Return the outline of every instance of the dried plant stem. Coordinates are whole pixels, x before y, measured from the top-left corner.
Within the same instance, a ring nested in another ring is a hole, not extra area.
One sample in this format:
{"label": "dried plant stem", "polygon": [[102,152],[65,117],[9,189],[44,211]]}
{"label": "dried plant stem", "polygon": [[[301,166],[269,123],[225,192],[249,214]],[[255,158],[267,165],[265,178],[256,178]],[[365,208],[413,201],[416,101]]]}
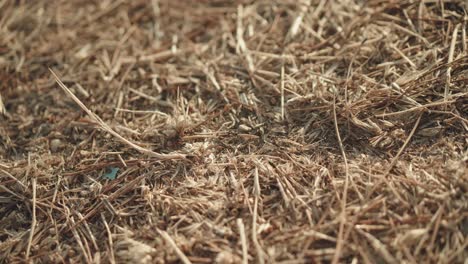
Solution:
{"label": "dried plant stem", "polygon": [[27,187],[19,180],[8,172],[2,169],[0,169],[0,173],[1,172],[11,179],[18,183],[21,186],[25,189],[27,189]]}
{"label": "dried plant stem", "polygon": [[0,96],[0,114],[5,114],[6,112],[6,110],[2,100],[1,93]]}
{"label": "dried plant stem", "polygon": [[[450,47],[448,56],[448,60],[447,63],[450,64],[453,62],[454,56],[455,47],[457,39],[458,33],[459,27],[460,29],[461,24],[457,24],[454,29],[452,35]],[[447,67],[446,77],[446,81],[444,93],[444,101],[447,101],[449,92],[449,90],[451,83],[451,76],[452,66]]]}
{"label": "dried plant stem", "polygon": [[242,250],[242,262],[243,264],[247,264],[248,262],[248,250],[247,241],[245,233],[245,228],[243,222],[241,218],[238,218],[236,221],[239,232]]}
{"label": "dried plant stem", "polygon": [[334,97],[333,104],[333,114],[335,131],[337,139],[344,162],[345,170],[345,183],[342,196],[341,203],[340,223],[339,228],[335,254],[334,254],[332,262],[333,264],[339,263],[344,242],[343,240],[344,236],[344,229],[346,221],[346,209],[347,199],[349,184],[349,172],[348,163],[344,147],[341,138],[339,131],[338,122],[336,112],[336,97]]}
{"label": "dried plant stem", "polygon": [[285,99],[284,97],[285,83],[284,85],[285,80],[284,72],[284,64],[282,64],[281,69],[281,119],[284,120],[285,111],[284,108]]}
{"label": "dried plant stem", "polygon": [[255,246],[257,253],[258,259],[258,263],[262,264],[265,263],[264,254],[260,244],[257,237],[257,225],[258,209],[258,205],[260,194],[260,188],[259,177],[258,168],[256,167],[254,171],[254,208],[252,220],[252,240]]}
{"label": "dried plant stem", "polygon": [[180,260],[185,264],[190,264],[192,263],[178,247],[176,243],[174,241],[169,235],[168,233],[162,230],[157,229],[158,232],[163,238],[171,247],[176,253]]}
{"label": "dried plant stem", "polygon": [[110,263],[115,264],[113,263],[117,263],[115,261],[114,246],[113,242],[112,235],[111,231],[107,222],[104,215],[101,212],[101,218],[106,230],[108,237],[109,244],[110,258]]}
{"label": "dried plant stem", "polygon": [[449,101],[445,101],[429,103],[427,104],[415,107],[400,111],[397,112],[387,113],[375,115],[377,117],[386,117],[404,114],[410,113],[415,111],[419,111],[427,109],[430,107],[452,104],[453,103],[457,101],[455,100],[451,100]]}
{"label": "dried plant stem", "polygon": [[36,225],[36,195],[37,181],[36,177],[33,177],[32,180],[32,218],[30,231],[29,236],[28,243],[26,251],[26,259],[29,259],[32,242],[34,236]]}
{"label": "dried plant stem", "polygon": [[390,253],[382,242],[381,242],[373,236],[372,235],[357,228],[357,232],[362,235],[369,241],[371,245],[379,254],[384,259],[386,263],[393,264],[395,264],[399,263]]}
{"label": "dried plant stem", "polygon": [[391,171],[398,160],[400,155],[401,155],[404,150],[414,134],[415,133],[420,121],[423,114],[421,112],[415,123],[412,130],[405,141],[401,148],[400,148],[398,152],[391,162],[387,170],[384,175],[385,178],[390,172]]}
{"label": "dried plant stem", "polygon": [[163,154],[157,153],[139,146],[132,142],[128,140],[116,132],[111,128],[99,117],[86,107],[69,89],[59,78],[51,69],[49,69],[56,81],[59,85],[78,105],[87,113],[89,117],[99,124],[102,129],[121,141],[123,143],[146,155],[163,160],[180,159],[184,159],[187,157],[182,154]]}

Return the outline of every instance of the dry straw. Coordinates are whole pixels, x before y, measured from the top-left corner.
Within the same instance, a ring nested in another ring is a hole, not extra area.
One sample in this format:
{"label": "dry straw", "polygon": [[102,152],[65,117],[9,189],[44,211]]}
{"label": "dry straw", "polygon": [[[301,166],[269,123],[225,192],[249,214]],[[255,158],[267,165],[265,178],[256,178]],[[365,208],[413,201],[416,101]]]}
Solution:
{"label": "dry straw", "polygon": [[37,263],[85,262],[102,263],[463,263],[467,257],[468,165],[468,100],[467,1],[352,0],[218,1],[122,0],[118,1],[0,1],[0,263],[32,262]]}

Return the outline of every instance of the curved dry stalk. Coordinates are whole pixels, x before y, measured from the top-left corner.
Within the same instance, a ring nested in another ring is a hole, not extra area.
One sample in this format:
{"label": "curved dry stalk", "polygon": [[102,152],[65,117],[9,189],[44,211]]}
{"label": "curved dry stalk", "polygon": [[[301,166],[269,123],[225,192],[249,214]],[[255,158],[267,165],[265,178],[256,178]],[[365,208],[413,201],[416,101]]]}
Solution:
{"label": "curved dry stalk", "polygon": [[99,124],[101,128],[119,140],[123,143],[133,148],[141,153],[163,160],[180,159],[185,159],[187,155],[181,154],[163,154],[152,151],[142,147],[130,141],[119,134],[115,131],[98,116],[86,107],[70,90],[59,78],[52,69],[48,68],[61,88],[90,116],[91,120],[92,119]]}

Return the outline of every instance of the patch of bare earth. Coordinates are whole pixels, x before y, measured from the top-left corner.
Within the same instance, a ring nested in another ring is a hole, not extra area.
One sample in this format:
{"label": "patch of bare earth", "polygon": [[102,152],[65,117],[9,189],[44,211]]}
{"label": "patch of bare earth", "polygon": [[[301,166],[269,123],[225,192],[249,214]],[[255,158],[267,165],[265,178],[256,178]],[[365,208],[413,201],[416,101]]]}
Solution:
{"label": "patch of bare earth", "polygon": [[275,263],[462,263],[467,259],[468,233],[468,96],[467,1],[316,0],[304,1],[141,0],[5,1],[0,1],[0,94],[0,197],[0,263],[73,263]]}

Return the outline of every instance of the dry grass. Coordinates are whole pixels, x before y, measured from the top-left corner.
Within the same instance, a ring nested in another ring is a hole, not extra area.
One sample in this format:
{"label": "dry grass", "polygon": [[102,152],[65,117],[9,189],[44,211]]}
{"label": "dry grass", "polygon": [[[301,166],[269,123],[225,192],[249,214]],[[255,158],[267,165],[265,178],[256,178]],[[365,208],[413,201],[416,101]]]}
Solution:
{"label": "dry grass", "polygon": [[[139,0],[129,1],[18,1],[0,0],[0,112],[7,110],[0,117],[0,263],[33,262],[37,263],[78,262],[101,263],[274,263],[463,263],[468,257],[468,138],[468,96],[467,1],[316,0],[306,1]],[[117,178],[113,180],[105,172],[119,167]]]}

